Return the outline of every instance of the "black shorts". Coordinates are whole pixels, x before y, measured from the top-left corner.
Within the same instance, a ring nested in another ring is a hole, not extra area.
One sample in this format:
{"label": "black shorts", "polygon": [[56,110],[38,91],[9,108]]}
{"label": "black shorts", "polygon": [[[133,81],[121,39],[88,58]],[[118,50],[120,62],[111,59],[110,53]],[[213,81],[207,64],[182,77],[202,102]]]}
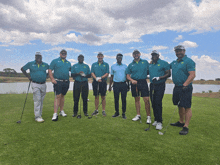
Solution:
{"label": "black shorts", "polygon": [[149,91],[148,84],[146,80],[147,79],[142,79],[140,80],[136,80],[137,82],[137,84],[133,85],[132,83],[131,86],[132,97],[139,97],[141,92],[141,97],[149,97]]}
{"label": "black shorts", "polygon": [[71,82],[67,81],[63,82],[64,81],[58,81],[56,82],[58,83],[53,85],[54,89],[54,92],[57,94],[55,95],[63,94],[61,95],[66,95],[67,92],[69,88],[69,83]]}
{"label": "black shorts", "polygon": [[100,92],[101,96],[105,96],[106,95],[107,85],[106,81],[102,82],[93,81],[92,85],[93,87],[93,94],[94,96],[98,96]]}
{"label": "black shorts", "polygon": [[173,90],[173,103],[174,105],[178,105],[178,107],[191,108],[191,104],[193,87],[192,86],[188,86],[187,89],[183,90],[182,88],[184,87],[180,86],[175,86]]}

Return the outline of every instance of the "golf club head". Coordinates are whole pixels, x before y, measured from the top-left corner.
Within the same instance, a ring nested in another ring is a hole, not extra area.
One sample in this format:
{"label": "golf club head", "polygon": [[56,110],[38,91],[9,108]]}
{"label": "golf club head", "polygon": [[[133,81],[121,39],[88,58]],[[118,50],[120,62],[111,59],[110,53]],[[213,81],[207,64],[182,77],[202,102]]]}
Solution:
{"label": "golf club head", "polygon": [[91,119],[93,117],[89,116],[88,119]]}
{"label": "golf club head", "polygon": [[20,124],[21,122],[21,121],[20,119],[19,121],[16,122]]}
{"label": "golf club head", "polygon": [[150,129],[150,128],[146,128],[145,131],[151,130]]}
{"label": "golf club head", "polygon": [[81,119],[81,115],[78,115],[77,118],[80,119]]}
{"label": "golf club head", "polygon": [[164,133],[160,132],[157,133],[160,135],[164,135]]}

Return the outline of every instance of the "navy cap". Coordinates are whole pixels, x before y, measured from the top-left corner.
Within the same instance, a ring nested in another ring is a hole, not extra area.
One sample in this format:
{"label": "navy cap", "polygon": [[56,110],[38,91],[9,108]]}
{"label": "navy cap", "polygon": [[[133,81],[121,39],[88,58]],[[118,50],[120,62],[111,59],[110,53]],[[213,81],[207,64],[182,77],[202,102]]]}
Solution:
{"label": "navy cap", "polygon": [[101,52],[99,52],[97,56],[101,56],[99,55],[103,56],[103,53]]}
{"label": "navy cap", "polygon": [[64,49],[63,48],[60,52],[60,54],[66,53],[67,55],[67,51]]}

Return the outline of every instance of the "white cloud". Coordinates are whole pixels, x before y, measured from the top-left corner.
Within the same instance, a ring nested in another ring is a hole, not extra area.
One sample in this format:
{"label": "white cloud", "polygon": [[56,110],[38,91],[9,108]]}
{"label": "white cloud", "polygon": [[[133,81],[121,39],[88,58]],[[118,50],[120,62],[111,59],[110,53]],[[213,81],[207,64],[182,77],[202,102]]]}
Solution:
{"label": "white cloud", "polygon": [[0,42],[12,45],[20,45],[29,44],[35,40],[40,40],[44,43],[53,45],[64,44],[68,42],[84,43],[92,45],[102,45],[108,43],[117,43],[142,42],[141,38],[143,35],[168,31],[179,31],[184,32],[195,31],[197,34],[205,31],[215,31],[220,30],[220,0],[203,0],[198,7],[193,0],[168,0],[164,1],[158,0],[134,0],[130,1],[124,0],[119,1],[115,0],[104,1],[100,0],[83,0],[79,1],[57,0],[19,0],[19,4],[17,0],[9,0],[11,1],[2,0],[0,3],[0,16],[1,20],[0,25]]}
{"label": "white cloud", "polygon": [[115,59],[116,57],[117,56],[112,56],[104,55],[104,58],[111,59]]}
{"label": "white cloud", "polygon": [[151,48],[147,50],[161,50],[168,49],[168,47],[164,46],[154,46]]}
{"label": "white cloud", "polygon": [[199,57],[195,55],[190,58],[196,63],[196,78],[194,79],[205,79],[207,80],[212,79],[214,80],[216,78],[220,78],[220,62],[211,58],[211,57],[207,55],[202,55],[199,59]]}
{"label": "white cloud", "polygon": [[54,51],[55,50],[60,52],[63,48],[64,49],[68,52],[69,51],[73,51],[77,53],[81,52],[81,50],[76,49],[72,48],[68,48],[64,47],[65,48],[59,47],[55,47],[47,50],[42,50],[43,52],[47,52]]}
{"label": "white cloud", "polygon": [[197,43],[190,41],[185,41],[178,44],[185,46],[185,48],[193,48],[198,47]]}
{"label": "white cloud", "polygon": [[176,37],[173,41],[173,42],[177,42],[182,39],[183,39],[183,36],[182,35],[178,35],[178,37]]}

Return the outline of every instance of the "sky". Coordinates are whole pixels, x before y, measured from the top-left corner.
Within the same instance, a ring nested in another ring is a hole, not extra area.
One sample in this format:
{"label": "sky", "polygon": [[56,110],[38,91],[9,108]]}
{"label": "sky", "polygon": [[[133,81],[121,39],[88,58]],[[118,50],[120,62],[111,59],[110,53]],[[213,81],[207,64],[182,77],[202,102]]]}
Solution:
{"label": "sky", "polygon": [[0,7],[0,72],[5,68],[11,68],[19,72],[21,67],[25,65],[28,61],[33,61],[35,57],[35,52],[41,52],[44,62],[50,64],[52,60],[59,57],[59,52],[63,49],[67,49],[67,58],[72,65],[78,62],[77,58],[79,54],[83,54],[86,63],[90,66],[97,61],[97,53],[101,51],[104,55],[104,61],[112,65],[116,62],[116,55],[121,52],[124,56],[123,63],[127,65],[133,61],[132,52],[137,48],[141,53],[141,58],[150,61],[152,50],[157,50],[160,54],[160,58],[170,63],[176,59],[175,53],[173,48],[180,44],[184,45],[186,49],[186,55],[196,62],[196,79],[214,80],[216,78],[220,78],[220,0],[118,0],[36,0],[0,0]]}

